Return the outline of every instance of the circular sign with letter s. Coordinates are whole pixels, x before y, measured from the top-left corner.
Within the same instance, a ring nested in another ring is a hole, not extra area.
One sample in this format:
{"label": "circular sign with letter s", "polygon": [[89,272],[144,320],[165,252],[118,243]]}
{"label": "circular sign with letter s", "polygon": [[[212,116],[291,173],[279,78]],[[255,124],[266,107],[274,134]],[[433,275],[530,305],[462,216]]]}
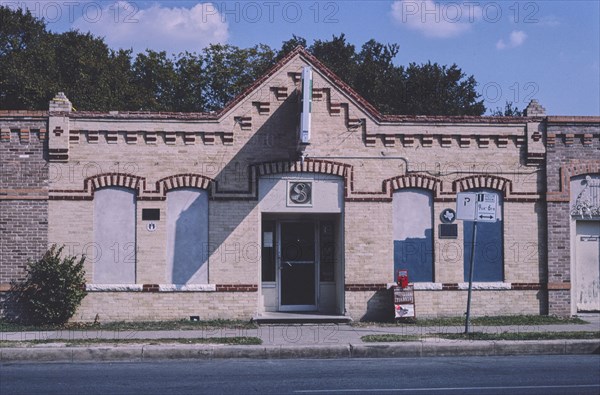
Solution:
{"label": "circular sign with letter s", "polygon": [[289,182],[288,193],[289,201],[292,205],[309,206],[312,204],[312,182]]}

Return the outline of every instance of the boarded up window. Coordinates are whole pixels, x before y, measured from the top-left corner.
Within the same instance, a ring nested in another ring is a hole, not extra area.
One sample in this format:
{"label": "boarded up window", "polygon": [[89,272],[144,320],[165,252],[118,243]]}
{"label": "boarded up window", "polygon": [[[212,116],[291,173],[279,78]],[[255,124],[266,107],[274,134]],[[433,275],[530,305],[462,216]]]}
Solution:
{"label": "boarded up window", "polygon": [[134,191],[126,188],[112,187],[94,191],[94,238],[96,250],[92,260],[94,265],[93,276],[94,283],[103,284],[131,284],[136,282],[135,272],[136,254],[135,234],[136,220],[136,195]]}
{"label": "boarded up window", "polygon": [[[478,222],[477,227],[473,281],[482,282],[494,282],[503,281],[504,277],[503,262],[503,232],[502,209],[502,195],[495,191],[485,190],[478,190],[472,192],[484,192],[497,195],[497,215],[498,221],[494,222]],[[473,222],[469,221],[464,221],[463,227],[464,245],[464,282],[469,281],[470,260],[471,258],[473,230]]]}
{"label": "boarded up window", "polygon": [[167,270],[166,277],[168,282],[175,284],[202,284],[208,282],[208,196],[206,191],[202,190],[185,188],[171,191],[167,193]]}
{"label": "boarded up window", "polygon": [[397,270],[406,268],[409,272],[409,282],[433,282],[433,225],[432,196],[429,191],[418,189],[404,189],[393,193],[393,229],[394,251],[394,281]]}

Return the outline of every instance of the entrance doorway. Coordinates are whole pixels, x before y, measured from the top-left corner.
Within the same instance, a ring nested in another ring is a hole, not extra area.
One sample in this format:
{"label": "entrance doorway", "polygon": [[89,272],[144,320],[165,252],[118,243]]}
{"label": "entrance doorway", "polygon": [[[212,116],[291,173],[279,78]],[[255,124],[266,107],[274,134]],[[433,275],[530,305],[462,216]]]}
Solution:
{"label": "entrance doorway", "polygon": [[593,311],[600,311],[600,221],[576,221],[575,258],[575,295],[576,307],[578,312]]}
{"label": "entrance doorway", "polygon": [[321,214],[288,215],[284,214],[265,214],[262,218],[262,291],[265,311],[302,312],[310,311],[325,314],[340,314],[343,298],[343,279],[341,221],[339,215]]}
{"label": "entrance doorway", "polygon": [[280,294],[280,311],[308,311],[317,310],[317,269],[315,221],[280,221],[279,226],[279,245],[278,257],[280,272],[279,290]]}

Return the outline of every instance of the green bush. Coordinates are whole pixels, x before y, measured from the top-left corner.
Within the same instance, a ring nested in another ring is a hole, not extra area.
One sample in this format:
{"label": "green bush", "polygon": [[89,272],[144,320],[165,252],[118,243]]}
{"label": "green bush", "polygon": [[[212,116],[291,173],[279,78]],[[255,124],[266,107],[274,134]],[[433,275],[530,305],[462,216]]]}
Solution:
{"label": "green bush", "polygon": [[68,321],[75,313],[86,294],[85,288],[84,269],[85,255],[78,260],[75,256],[66,256],[60,259],[64,246],[58,248],[54,244],[43,256],[40,260],[28,264],[26,280],[12,284],[16,303],[19,311],[18,320],[24,322],[38,324],[62,324]]}

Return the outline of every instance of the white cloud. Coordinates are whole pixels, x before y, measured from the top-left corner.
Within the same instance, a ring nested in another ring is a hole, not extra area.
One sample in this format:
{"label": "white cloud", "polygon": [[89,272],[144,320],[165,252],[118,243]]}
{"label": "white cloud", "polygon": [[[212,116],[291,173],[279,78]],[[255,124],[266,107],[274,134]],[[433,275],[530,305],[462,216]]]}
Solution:
{"label": "white cloud", "polygon": [[507,44],[502,38],[496,44],[496,48],[500,50],[507,49],[515,48],[521,46],[525,41],[528,35],[524,32],[515,30],[510,33],[509,39]]}
{"label": "white cloud", "polygon": [[135,52],[142,52],[147,48],[155,50],[164,50],[170,53],[177,53],[185,51],[199,51],[211,43],[223,43],[227,41],[229,35],[227,22],[223,20],[216,7],[209,3],[198,4],[190,8],[166,7],[156,4],[146,9],[138,9],[136,4],[120,1],[101,8],[90,9],[74,22],[73,27],[83,32],[89,31],[96,35],[104,37],[106,42],[110,47],[127,49],[132,47]]}
{"label": "white cloud", "polygon": [[427,37],[438,38],[449,38],[458,36],[470,30],[472,25],[482,16],[481,9],[476,2],[461,2],[438,3],[431,0],[418,1],[412,0],[398,0],[393,3],[391,7],[391,13],[392,17],[397,23],[410,29],[418,31]]}

